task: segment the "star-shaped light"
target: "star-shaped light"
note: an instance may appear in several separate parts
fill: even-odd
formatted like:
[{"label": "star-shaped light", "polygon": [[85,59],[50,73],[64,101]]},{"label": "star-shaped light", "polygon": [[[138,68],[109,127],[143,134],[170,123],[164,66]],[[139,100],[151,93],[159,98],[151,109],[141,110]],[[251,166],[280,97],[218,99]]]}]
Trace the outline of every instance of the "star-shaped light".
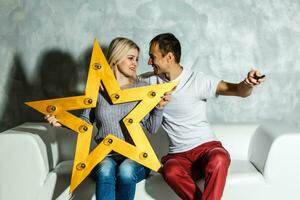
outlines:
[{"label": "star-shaped light", "polygon": [[[50,114],[55,115],[60,123],[78,133],[77,143],[76,148],[70,188],[70,192],[73,192],[80,183],[86,178],[93,168],[107,156],[112,150],[145,166],[157,172],[161,165],[144,132],[139,122],[158,104],[165,92],[172,90],[176,85],[176,83],[170,83],[133,88],[121,90],[107,61],[96,39],[94,42],[92,54],[85,91],[85,95],[38,101],[26,102],[27,105],[46,115]],[[99,89],[101,84],[106,90],[113,104],[125,103],[127,102],[140,101],[137,105],[123,120],[124,123],[135,145],[126,142],[110,134],[90,152],[90,147],[93,125],[88,123],[67,111],[73,110],[91,108],[96,107]]]}]

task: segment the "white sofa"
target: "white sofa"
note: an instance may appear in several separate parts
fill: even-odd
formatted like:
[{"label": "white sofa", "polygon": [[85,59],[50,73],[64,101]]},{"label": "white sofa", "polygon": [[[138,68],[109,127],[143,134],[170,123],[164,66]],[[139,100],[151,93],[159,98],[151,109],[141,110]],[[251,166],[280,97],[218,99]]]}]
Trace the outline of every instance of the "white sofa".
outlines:
[{"label": "white sofa", "polygon": [[[295,128],[275,122],[262,125],[241,123],[231,124],[214,124],[213,128],[218,137],[230,153],[232,159],[222,200],[291,200],[300,200],[300,131]],[[95,199],[94,191],[95,183],[91,178],[87,178],[76,190],[73,195],[68,194],[69,189],[70,177],[77,135],[65,128],[55,128],[45,123],[26,123],[16,127],[0,133],[0,200],[46,200],[55,199],[64,200],[68,199],[81,200],[88,200]],[[143,200],[154,199],[161,200],[174,200],[179,199],[164,181],[160,174],[152,173],[150,177],[137,185],[136,200]],[[161,132],[149,138],[159,157],[166,153],[168,141],[165,135]],[[200,180],[199,185],[203,185]]]}]

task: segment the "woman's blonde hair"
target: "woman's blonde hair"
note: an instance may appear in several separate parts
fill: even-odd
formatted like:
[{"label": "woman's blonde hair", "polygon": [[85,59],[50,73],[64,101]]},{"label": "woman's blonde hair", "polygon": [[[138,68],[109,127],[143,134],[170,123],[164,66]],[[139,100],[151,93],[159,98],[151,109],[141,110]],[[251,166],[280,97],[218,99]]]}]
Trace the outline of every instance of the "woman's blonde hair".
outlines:
[{"label": "woman's blonde hair", "polygon": [[140,50],[138,46],[138,45],[131,40],[126,38],[120,37],[118,37],[113,40],[110,43],[107,55],[107,59],[110,66],[112,67],[122,60],[127,54],[130,49],[137,49],[139,52]]}]

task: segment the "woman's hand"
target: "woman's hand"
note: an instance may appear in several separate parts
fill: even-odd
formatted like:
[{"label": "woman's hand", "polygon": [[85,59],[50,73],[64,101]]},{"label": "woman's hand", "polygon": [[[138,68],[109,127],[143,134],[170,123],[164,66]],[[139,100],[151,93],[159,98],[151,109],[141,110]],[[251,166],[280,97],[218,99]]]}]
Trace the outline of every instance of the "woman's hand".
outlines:
[{"label": "woman's hand", "polygon": [[47,115],[44,117],[48,122],[49,123],[53,126],[57,127],[61,127],[62,125],[59,123],[57,118],[53,115]]}]

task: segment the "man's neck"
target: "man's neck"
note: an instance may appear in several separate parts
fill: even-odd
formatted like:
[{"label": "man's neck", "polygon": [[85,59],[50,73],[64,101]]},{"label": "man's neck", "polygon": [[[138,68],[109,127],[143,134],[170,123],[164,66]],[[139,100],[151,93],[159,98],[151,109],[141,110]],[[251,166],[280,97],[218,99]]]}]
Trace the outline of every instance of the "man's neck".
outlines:
[{"label": "man's neck", "polygon": [[180,65],[181,64],[176,64],[170,67],[172,68],[170,68],[169,72],[166,72],[165,74],[166,80],[167,78],[170,82],[171,81],[175,79],[182,73],[183,69]]}]

